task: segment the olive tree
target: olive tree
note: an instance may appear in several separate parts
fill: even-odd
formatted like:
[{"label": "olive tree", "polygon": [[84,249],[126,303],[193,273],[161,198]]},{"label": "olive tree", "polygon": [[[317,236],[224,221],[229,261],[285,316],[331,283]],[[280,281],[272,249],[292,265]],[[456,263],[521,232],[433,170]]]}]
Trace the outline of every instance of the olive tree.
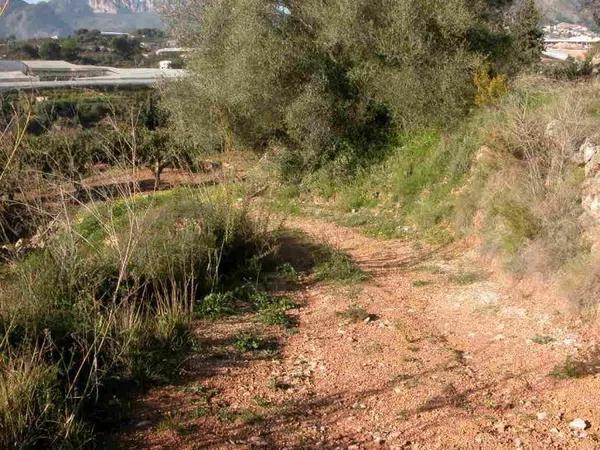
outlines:
[{"label": "olive tree", "polygon": [[400,130],[447,123],[469,111],[474,97],[473,75],[483,61],[499,57],[491,50],[494,44],[480,38],[486,34],[507,34],[503,26],[481,11],[504,7],[507,1],[429,0],[330,0],[178,0],[181,10],[170,18],[187,30],[196,50],[188,64],[190,76],[172,85],[166,99],[179,134],[210,151],[241,147],[263,150],[272,147],[281,149],[291,174],[336,161],[349,165],[379,157]]}]

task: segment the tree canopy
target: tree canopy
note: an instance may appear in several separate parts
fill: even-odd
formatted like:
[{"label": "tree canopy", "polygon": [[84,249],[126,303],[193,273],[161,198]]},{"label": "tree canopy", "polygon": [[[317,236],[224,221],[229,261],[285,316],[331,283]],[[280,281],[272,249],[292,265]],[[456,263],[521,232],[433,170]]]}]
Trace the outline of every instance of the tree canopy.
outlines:
[{"label": "tree canopy", "polygon": [[515,51],[511,36],[497,14],[484,14],[506,6],[507,1],[429,0],[334,0],[326,2],[318,0],[211,0],[180,0],[182,6],[197,8],[183,22],[197,50],[188,65],[192,75],[175,86],[169,94],[172,116],[182,135],[189,135],[206,149],[225,149],[233,145],[257,149],[272,147],[284,149],[286,159],[305,169],[335,159],[355,160],[379,154],[395,135],[393,131],[419,126],[445,123],[468,112],[475,95],[473,75],[484,61],[493,69]]}]

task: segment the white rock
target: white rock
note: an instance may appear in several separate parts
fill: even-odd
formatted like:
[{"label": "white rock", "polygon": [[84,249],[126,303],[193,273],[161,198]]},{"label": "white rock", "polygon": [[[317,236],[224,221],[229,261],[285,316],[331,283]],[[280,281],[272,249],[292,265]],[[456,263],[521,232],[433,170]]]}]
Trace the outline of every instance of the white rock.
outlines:
[{"label": "white rock", "polygon": [[536,415],[537,419],[541,421],[546,419],[547,417],[547,413],[545,412],[538,412]]},{"label": "white rock", "polygon": [[588,428],[589,428],[590,424],[585,420],[580,418],[576,418],[569,423],[569,428],[573,430],[584,430]]},{"label": "white rock", "polygon": [[600,152],[600,146],[596,145],[589,140],[586,140],[582,145],[580,148],[580,151],[584,158],[584,162],[587,163],[591,161],[594,156]]}]

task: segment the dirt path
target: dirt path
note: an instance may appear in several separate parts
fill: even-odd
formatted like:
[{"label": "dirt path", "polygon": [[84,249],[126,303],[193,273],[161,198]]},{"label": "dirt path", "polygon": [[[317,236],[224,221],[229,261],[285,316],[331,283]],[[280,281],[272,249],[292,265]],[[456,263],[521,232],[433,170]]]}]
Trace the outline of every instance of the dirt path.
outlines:
[{"label": "dirt path", "polygon": [[[355,285],[307,283],[292,294],[301,304],[296,332],[284,338],[279,358],[219,358],[199,356],[190,361],[185,384],[154,389],[136,403],[133,411],[138,420],[121,436],[126,448],[416,448],[424,449],[471,448],[600,448],[600,358],[592,351],[583,359],[591,339],[549,294],[538,286],[514,286],[456,248],[432,253],[403,241],[379,241],[329,223],[307,219],[294,219],[287,224],[349,253],[370,279]],[[248,325],[239,319],[197,329],[208,350],[221,348],[234,333]],[[578,355],[577,371],[584,377],[560,379],[548,375],[571,356]],[[354,323],[335,314],[359,305],[372,317]],[[568,426],[575,417],[589,421],[589,427],[576,435]],[[219,413],[207,413],[206,404]]]}]

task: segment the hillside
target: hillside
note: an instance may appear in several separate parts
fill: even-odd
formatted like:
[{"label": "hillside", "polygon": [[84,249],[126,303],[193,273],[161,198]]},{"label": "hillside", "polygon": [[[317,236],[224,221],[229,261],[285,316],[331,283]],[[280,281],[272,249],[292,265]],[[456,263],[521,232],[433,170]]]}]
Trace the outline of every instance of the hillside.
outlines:
[{"label": "hillside", "polygon": [[595,25],[595,23],[590,12],[582,9],[580,0],[537,0],[538,7],[540,8],[546,21],[552,23],[564,22],[577,23],[583,23],[587,25]]},{"label": "hillside", "polygon": [[21,0],[13,0],[0,23],[0,37],[14,36],[18,39],[24,39],[44,37],[69,35],[79,28],[87,28],[111,31],[128,31],[141,28],[158,28],[162,26],[161,20],[157,13],[153,0],[52,0],[35,4],[29,4]]}]

